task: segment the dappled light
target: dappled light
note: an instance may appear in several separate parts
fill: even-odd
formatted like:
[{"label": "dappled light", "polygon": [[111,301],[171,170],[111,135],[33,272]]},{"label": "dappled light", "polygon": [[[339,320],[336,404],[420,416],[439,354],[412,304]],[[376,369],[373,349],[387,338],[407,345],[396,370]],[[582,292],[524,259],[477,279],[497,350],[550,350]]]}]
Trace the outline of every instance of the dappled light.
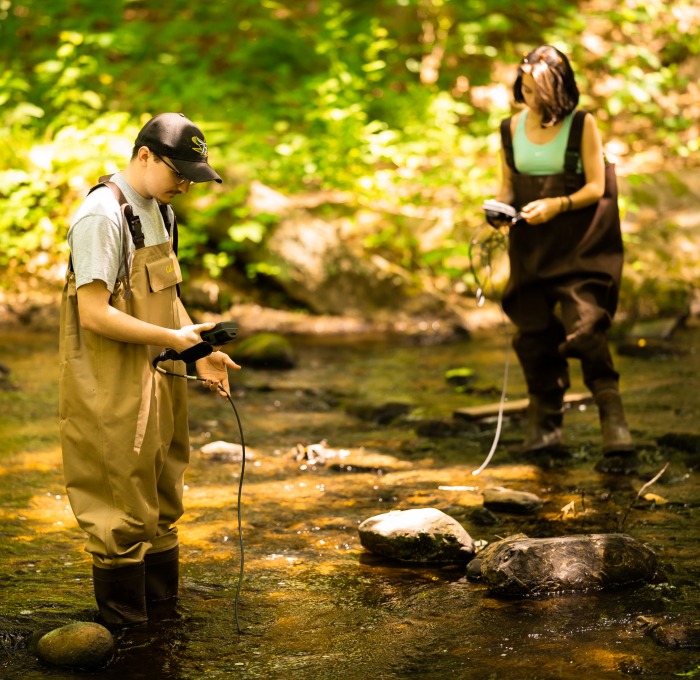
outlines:
[{"label": "dappled light", "polygon": [[[565,416],[573,457],[544,467],[511,456],[508,449],[523,430],[518,418],[509,419],[493,462],[478,476],[471,475],[492,443],[493,425],[467,427],[448,436],[420,436],[415,432],[424,418],[450,419],[454,410],[489,398],[451,388],[443,376],[454,365],[472,366],[478,388],[500,380],[502,356],[488,335],[438,348],[384,341],[333,344],[293,340],[301,358],[297,367],[286,372],[246,369],[234,377],[234,395],[249,447],[241,505],[245,564],[238,612],[244,634],[236,634],[233,616],[240,561],[236,496],[241,468],[237,460],[202,453],[202,447],[214,441],[238,442],[229,408],[208,392],[190,388],[192,461],[186,476],[185,513],[178,525],[181,544],[181,618],[174,627],[120,635],[117,640],[118,656],[101,674],[105,679],[125,677],[136,667],[156,673],[164,661],[184,675],[205,666],[212,677],[243,672],[253,678],[292,673],[311,678],[331,676],[340,662],[348,679],[373,673],[402,677],[418,668],[425,677],[469,676],[471,667],[487,665],[505,676],[526,676],[534,663],[545,678],[617,677],[622,669],[639,669],[655,680],[692,669],[697,657],[693,649],[668,649],[652,644],[637,623],[637,617],[693,617],[697,602],[697,492],[693,455],[654,443],[665,433],[693,431],[698,406],[684,397],[697,369],[697,353],[688,352],[683,360],[655,362],[632,357],[619,357],[626,375],[631,425],[644,450],[644,476],[609,478],[594,471],[599,436],[591,409],[572,410]],[[516,599],[491,596],[483,584],[466,579],[464,565],[398,562],[369,552],[359,541],[358,525],[366,519],[395,509],[437,508],[457,520],[480,546],[519,532],[534,537],[617,532],[626,512],[624,531],[655,550],[665,569],[660,582],[636,588]],[[47,411],[34,419],[38,431],[53,428],[54,444],[37,448],[27,430],[4,458],[2,476],[0,579],[4,585],[0,633],[20,642],[27,631],[94,619],[89,556],[64,494],[56,417]],[[46,362],[53,351],[40,335],[15,335],[4,356],[26,402],[55,396],[56,375],[37,382],[29,378],[35,361]],[[502,487],[537,493],[544,505],[532,514],[515,514],[484,507],[484,489]],[[354,417],[358,402],[380,404],[399,393],[414,410],[383,424]],[[50,678],[27,649],[20,647],[0,661],[0,668],[23,678]],[[334,406],[305,390],[310,377],[338,399]],[[697,345],[697,329],[681,333],[679,344],[688,351]],[[644,489],[667,459],[674,472]],[[508,392],[515,401],[523,389],[520,376],[512,376]],[[2,410],[7,429],[22,412]],[[4,406],[18,397],[0,390]],[[342,465],[351,451],[357,470]]]},{"label": "dappled light", "polygon": [[[318,312],[311,301],[286,288],[287,269],[265,245],[292,210],[298,223],[318,222],[348,238],[360,257],[379,256],[416,284],[433,290],[474,292],[478,286],[468,271],[464,246],[482,223],[481,202],[494,194],[499,178],[497,123],[513,110],[511,82],[522,53],[542,42],[557,43],[572,57],[586,97],[583,104],[600,122],[605,147],[618,169],[629,263],[622,302],[626,314],[677,313],[697,277],[697,223],[698,93],[695,39],[700,21],[698,9],[684,0],[567,3],[533,0],[515,5],[423,0],[387,0],[338,10],[333,0],[286,6],[249,0],[193,5],[178,1],[165,7],[100,6],[82,1],[53,3],[49,10],[36,0],[11,1],[0,6],[1,50],[7,67],[0,128],[12,142],[0,150],[0,257],[0,309],[9,294],[12,313],[24,316],[32,306],[25,296],[55,298],[65,271],[67,225],[80,200],[100,176],[123,168],[138,130],[155,112],[181,110],[203,124],[213,163],[226,182],[206,192],[197,187],[177,207],[183,230],[180,258],[186,272],[217,279],[226,296],[256,298],[260,292]],[[495,297],[505,281],[499,274],[488,297]],[[663,222],[679,234],[667,239]],[[632,237],[642,230],[644,242]]]},{"label": "dappled light", "polygon": [[[59,302],[69,263],[67,232],[83,199],[101,176],[126,170],[137,133],[156,113],[181,111],[201,127],[211,164],[224,183],[188,183],[175,199],[182,301],[194,323],[235,321],[240,335],[225,348],[244,370],[229,372],[232,403],[192,381],[176,383],[189,396],[190,462],[185,475],[184,513],[177,523],[179,565],[177,610],[161,622],[144,608],[141,625],[114,631],[114,656],[93,676],[105,680],[260,679],[463,678],[545,680],[700,677],[698,470],[700,343],[700,160],[699,9],[691,0],[379,0],[96,2],[85,0],[0,0],[0,136],[0,317],[0,677],[15,680],[81,677],[89,671],[54,669],[38,658],[36,642],[44,632],[97,618],[91,558],[66,494],[59,434]],[[528,388],[512,354],[513,333],[499,304],[509,275],[509,227],[492,228],[481,205],[498,193],[502,170],[499,123],[518,110],[512,86],[523,56],[542,43],[554,45],[570,57],[582,96],[579,107],[593,114],[618,181],[624,260],[618,305],[609,338],[639,465],[626,470],[600,467],[603,450],[599,412],[574,361],[560,445],[518,449],[527,432]],[[534,586],[515,573],[520,590],[499,591],[486,566],[490,551],[516,537],[533,556],[532,540],[573,541],[577,551],[558,573],[534,569]],[[643,566],[630,576],[622,549],[599,558],[590,537],[636,547]],[[397,535],[368,541],[369,525],[389,515]],[[277,346],[262,359],[243,348],[265,332]],[[436,522],[411,534],[402,519],[415,512]],[[84,451],[75,446],[76,476]]]}]

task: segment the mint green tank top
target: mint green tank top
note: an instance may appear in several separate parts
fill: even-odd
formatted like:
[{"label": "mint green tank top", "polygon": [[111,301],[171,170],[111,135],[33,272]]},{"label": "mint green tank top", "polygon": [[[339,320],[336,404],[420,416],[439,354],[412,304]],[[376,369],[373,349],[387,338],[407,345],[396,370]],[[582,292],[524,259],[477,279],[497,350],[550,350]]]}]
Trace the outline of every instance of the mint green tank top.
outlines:
[{"label": "mint green tank top", "polygon": [[[566,117],[556,137],[550,142],[546,144],[534,144],[528,140],[525,131],[525,123],[528,112],[525,108],[518,121],[513,139],[514,164],[519,173],[530,175],[546,175],[563,173],[564,169],[566,147],[573,118],[573,113]],[[581,164],[579,160],[579,173],[581,170]]]}]

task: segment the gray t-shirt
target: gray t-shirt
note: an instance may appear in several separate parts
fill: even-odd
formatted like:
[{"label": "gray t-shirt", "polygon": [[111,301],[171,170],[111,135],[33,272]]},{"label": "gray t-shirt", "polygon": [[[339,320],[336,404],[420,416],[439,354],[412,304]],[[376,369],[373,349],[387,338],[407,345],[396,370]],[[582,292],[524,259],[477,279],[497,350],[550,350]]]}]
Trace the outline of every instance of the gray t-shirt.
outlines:
[{"label": "gray t-shirt", "polygon": [[[112,293],[118,278],[126,275],[124,263],[122,237],[123,239],[122,216],[119,204],[109,187],[100,187],[87,196],[77,211],[68,232],[68,239],[76,282],[76,289],[95,280],[103,280]],[[110,178],[119,187],[141,221],[146,246],[156,245],[169,241],[171,237],[166,228],[156,199],[147,199],[138,194],[118,172]],[[133,242],[129,238],[129,265],[133,254]],[[172,208],[168,206],[169,222],[173,225],[174,219]]]}]

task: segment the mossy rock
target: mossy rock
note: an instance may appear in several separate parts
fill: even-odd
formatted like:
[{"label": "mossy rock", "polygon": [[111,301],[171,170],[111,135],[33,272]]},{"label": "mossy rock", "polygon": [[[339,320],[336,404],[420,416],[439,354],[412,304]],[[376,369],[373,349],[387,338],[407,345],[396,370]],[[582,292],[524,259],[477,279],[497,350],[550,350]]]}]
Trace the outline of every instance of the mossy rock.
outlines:
[{"label": "mossy rock", "polygon": [[228,350],[233,358],[244,367],[252,367],[274,369],[290,369],[297,365],[296,353],[291,343],[284,337],[275,333],[260,333],[233,345]]},{"label": "mossy rock", "polygon": [[110,632],[105,628],[97,623],[85,622],[77,622],[51,631],[42,636],[38,641],[36,649],[38,657],[46,663],[53,666],[94,670],[102,667],[111,659],[114,649],[114,641]]},{"label": "mossy rock", "polygon": [[475,373],[473,369],[468,367],[458,367],[450,369],[445,372],[445,379],[449,384],[457,386],[465,386],[471,384],[475,378]]}]

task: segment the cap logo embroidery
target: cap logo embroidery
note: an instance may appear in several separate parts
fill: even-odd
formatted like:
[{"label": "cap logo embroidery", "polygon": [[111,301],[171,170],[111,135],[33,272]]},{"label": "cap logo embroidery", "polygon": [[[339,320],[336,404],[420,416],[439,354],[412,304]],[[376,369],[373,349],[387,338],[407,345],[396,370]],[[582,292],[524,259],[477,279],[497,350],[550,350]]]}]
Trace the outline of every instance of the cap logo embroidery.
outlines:
[{"label": "cap logo embroidery", "polygon": [[202,155],[207,157],[208,152],[207,143],[203,140],[196,136],[193,136],[191,139],[194,144],[193,150]]}]

